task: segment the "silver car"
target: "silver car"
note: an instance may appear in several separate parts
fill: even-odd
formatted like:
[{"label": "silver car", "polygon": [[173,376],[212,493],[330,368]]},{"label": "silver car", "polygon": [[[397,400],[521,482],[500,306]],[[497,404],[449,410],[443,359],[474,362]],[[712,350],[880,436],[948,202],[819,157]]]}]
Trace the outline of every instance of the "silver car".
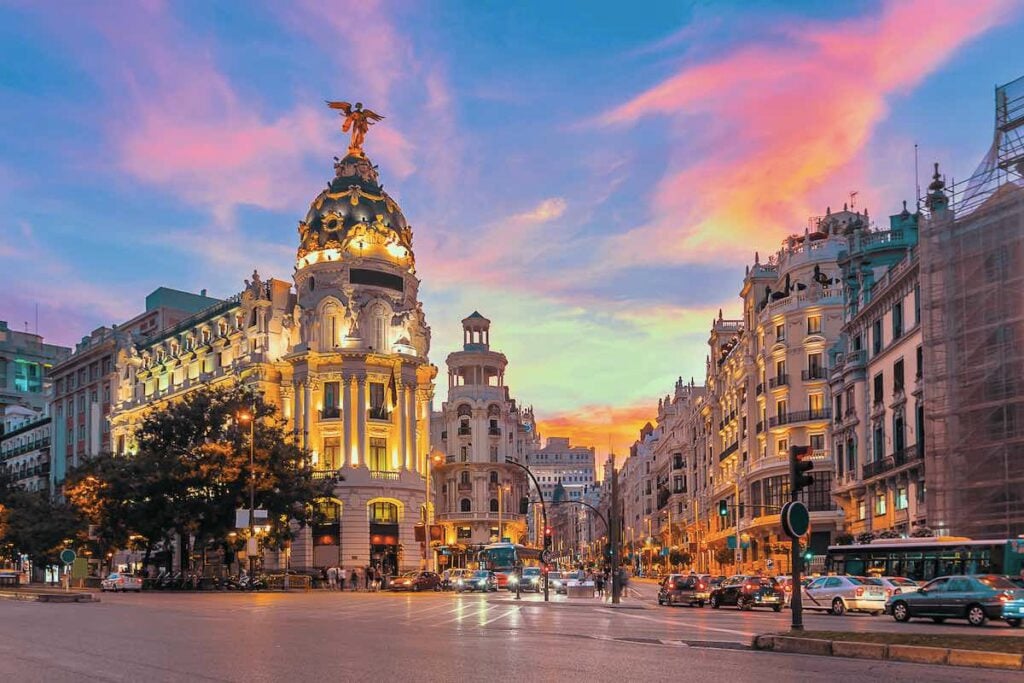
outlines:
[{"label": "silver car", "polygon": [[101,592],[111,591],[116,592],[132,591],[137,592],[141,592],[142,588],[142,579],[126,573],[115,572],[110,574],[101,581]]},{"label": "silver car", "polygon": [[886,597],[908,593],[917,592],[919,584],[913,580],[903,577],[869,577],[867,580],[871,582],[877,582],[885,589]]},{"label": "silver car", "polygon": [[816,579],[804,588],[802,594],[803,609],[814,609],[827,611],[838,616],[850,611],[868,612],[873,616],[880,614],[884,611],[887,598],[884,587],[869,579],[851,576],[827,576]]}]

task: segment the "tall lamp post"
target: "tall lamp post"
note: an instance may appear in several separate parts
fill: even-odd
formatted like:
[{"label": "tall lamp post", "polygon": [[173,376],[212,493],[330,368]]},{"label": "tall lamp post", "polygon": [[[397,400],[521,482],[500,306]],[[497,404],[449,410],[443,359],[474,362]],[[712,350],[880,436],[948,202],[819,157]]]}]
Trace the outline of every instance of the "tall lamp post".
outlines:
[{"label": "tall lamp post", "polygon": [[430,563],[430,530],[431,526],[434,522],[434,508],[431,491],[431,480],[433,467],[443,464],[444,458],[440,453],[435,453],[427,458],[425,483],[426,482],[424,513],[424,568],[432,567],[432,570],[436,572],[437,568],[436,563],[436,557]]},{"label": "tall lamp post", "polygon": [[[250,438],[249,442],[250,448],[249,479],[249,505],[248,516],[249,542],[250,546],[255,546],[255,528],[254,509],[255,487],[254,454],[254,438],[255,410],[250,412],[244,411],[239,412],[237,417],[240,423],[244,424],[248,423],[250,427]],[[250,578],[255,576],[255,552],[248,552],[251,548],[247,548],[247,553],[249,557]]]},{"label": "tall lamp post", "polygon": [[[525,466],[517,462],[510,457],[506,457],[505,462],[506,464],[515,466],[523,470],[529,477],[536,488],[541,505],[541,509],[544,529],[546,530],[548,521],[545,503],[542,490],[532,472]],[[544,601],[549,602],[549,587],[547,578],[547,574],[545,571],[544,582]],[[545,532],[545,545],[544,550],[547,550],[546,544],[548,538]],[[547,561],[543,563],[547,567]]]}]

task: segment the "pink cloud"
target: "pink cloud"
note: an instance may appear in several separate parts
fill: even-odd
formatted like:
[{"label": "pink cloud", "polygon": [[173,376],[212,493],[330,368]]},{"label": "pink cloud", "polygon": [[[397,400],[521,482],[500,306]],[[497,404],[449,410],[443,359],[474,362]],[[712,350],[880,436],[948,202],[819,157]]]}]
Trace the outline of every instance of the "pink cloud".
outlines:
[{"label": "pink cloud", "polygon": [[951,57],[957,49],[1007,18],[1016,6],[1007,0],[988,0],[972,3],[943,3],[940,12],[931,0],[887,2],[880,15],[829,23],[805,23],[784,27],[785,43],[748,45],[711,62],[686,66],[670,78],[601,117],[603,125],[629,125],[651,115],[670,117],[675,137],[703,141],[695,160],[684,159],[681,149],[653,195],[653,220],[608,241],[603,254],[608,261],[675,263],[725,258],[774,242],[801,227],[811,213],[819,213],[824,192],[840,199],[850,187],[866,187],[862,154],[874,129],[887,116],[887,98],[913,87]]}]

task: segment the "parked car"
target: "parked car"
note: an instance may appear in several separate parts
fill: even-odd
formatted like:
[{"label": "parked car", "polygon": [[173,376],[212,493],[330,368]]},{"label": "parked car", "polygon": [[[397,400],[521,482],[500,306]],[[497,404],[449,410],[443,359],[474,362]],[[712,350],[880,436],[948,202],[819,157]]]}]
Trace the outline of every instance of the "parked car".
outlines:
[{"label": "parked car", "polygon": [[1007,576],[1006,578],[1012,583],[1018,587],[1024,589],[1024,576]]},{"label": "parked car", "polygon": [[455,568],[448,571],[448,578],[446,587],[442,581],[442,588],[457,590],[461,587],[464,587],[466,583],[471,577],[473,573],[473,570],[462,568]]},{"label": "parked car", "polygon": [[855,612],[866,612],[876,616],[884,611],[886,600],[885,588],[878,582],[866,578],[851,576],[827,576],[817,578],[804,588],[802,594],[802,605],[804,609],[829,611],[833,615],[841,616],[848,611]]},{"label": "parked car", "polygon": [[101,592],[107,591],[120,592],[128,591],[141,592],[143,582],[141,578],[126,573],[112,572],[105,578],[101,580]]},{"label": "parked car", "polygon": [[671,574],[660,583],[658,594],[658,604],[671,606],[681,604],[692,606],[703,607],[710,597],[710,590],[708,585],[699,577],[695,575]]},{"label": "parked car", "polygon": [[457,586],[456,591],[460,593],[466,591],[473,592],[477,591],[486,592],[498,590],[496,578],[494,572],[487,570],[475,570],[470,576],[465,578],[460,586]]},{"label": "parked car", "polygon": [[722,606],[734,605],[743,610],[749,610],[755,607],[770,607],[777,612],[781,611],[785,599],[783,589],[773,578],[748,575],[738,575],[728,578],[710,592],[709,601],[712,607],[716,609]]},{"label": "parked car", "polygon": [[941,577],[932,580],[913,593],[905,593],[892,596],[886,604],[886,611],[892,614],[896,621],[906,622],[915,617],[929,617],[938,624],[949,618],[965,619],[973,626],[982,626],[990,619],[1004,619],[1012,627],[1019,627],[1024,616],[1024,591],[1003,577],[995,575],[966,575]]},{"label": "parked car", "polygon": [[903,577],[868,577],[868,580],[884,587],[887,598],[897,594],[916,592],[920,585],[914,580]]},{"label": "parked car", "polygon": [[407,590],[415,592],[426,590],[432,590],[437,591],[441,590],[441,579],[439,575],[434,572],[428,571],[411,571],[390,580],[389,588],[396,591]]},{"label": "parked car", "polygon": [[726,576],[720,576],[708,576],[708,583],[712,590],[713,589],[721,585],[727,578]]}]

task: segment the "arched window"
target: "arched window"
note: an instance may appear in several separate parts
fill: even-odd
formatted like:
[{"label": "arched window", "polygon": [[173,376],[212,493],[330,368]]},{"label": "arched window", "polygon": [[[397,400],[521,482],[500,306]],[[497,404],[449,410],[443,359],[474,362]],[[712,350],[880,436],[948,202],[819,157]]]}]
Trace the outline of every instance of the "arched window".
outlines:
[{"label": "arched window", "polygon": [[370,326],[370,336],[369,341],[370,345],[375,351],[386,352],[389,350],[387,334],[387,312],[383,304],[378,302],[370,310],[369,318]]},{"label": "arched window", "polygon": [[332,348],[340,345],[340,331],[339,327],[340,311],[337,305],[332,302],[326,304],[323,308],[321,313],[322,335],[321,337],[324,348]]},{"label": "arched window", "polygon": [[490,501],[490,512],[495,513],[499,511],[499,503],[497,498],[491,498]]},{"label": "arched window", "polygon": [[372,523],[387,524],[394,524],[398,523],[398,505],[388,502],[377,502],[370,505],[370,520]]},{"label": "arched window", "polygon": [[470,483],[470,476],[469,471],[464,470],[460,474],[460,484],[467,485]]},{"label": "arched window", "polygon": [[498,472],[496,471],[491,471],[489,476],[489,480],[491,484],[497,484],[498,482]]},{"label": "arched window", "polygon": [[460,502],[460,512],[471,512],[471,502],[469,498],[462,498]]}]

